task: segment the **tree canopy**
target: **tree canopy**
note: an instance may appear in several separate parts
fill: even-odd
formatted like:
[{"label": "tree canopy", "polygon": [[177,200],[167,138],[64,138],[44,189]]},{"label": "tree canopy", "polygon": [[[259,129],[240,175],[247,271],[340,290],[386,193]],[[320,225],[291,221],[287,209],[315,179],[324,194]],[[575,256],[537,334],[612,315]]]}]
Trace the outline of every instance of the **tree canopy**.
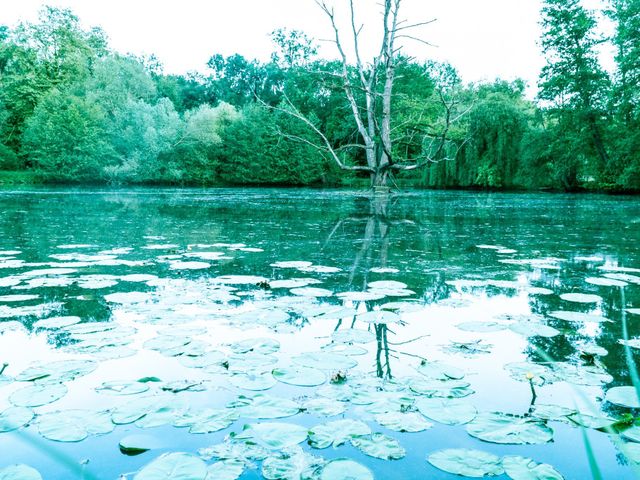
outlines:
[{"label": "tree canopy", "polygon": [[[399,185],[439,188],[460,188],[640,191],[640,0],[609,0],[603,12],[588,11],[579,0],[545,0],[542,9],[542,46],[547,62],[540,75],[537,99],[528,99],[523,81],[464,84],[453,66],[403,57],[401,49],[384,50],[374,60],[328,60],[318,57],[316,42],[302,32],[284,28],[273,31],[273,56],[263,62],[236,55],[224,56],[213,51],[205,73],[168,76],[154,57],[138,58],[113,51],[99,28],[84,28],[71,10],[46,7],[35,22],[25,22],[13,28],[0,26],[0,183],[8,171],[27,172],[36,181],[132,184],[219,185],[228,184],[277,185],[370,185],[373,173],[393,172],[393,181]],[[599,62],[603,44],[615,49],[615,71],[606,71]],[[611,38],[602,38],[597,25],[606,17],[615,27]],[[395,1],[385,0],[391,7],[386,20],[390,30],[383,46],[390,47]],[[333,11],[321,4],[330,20]]]}]

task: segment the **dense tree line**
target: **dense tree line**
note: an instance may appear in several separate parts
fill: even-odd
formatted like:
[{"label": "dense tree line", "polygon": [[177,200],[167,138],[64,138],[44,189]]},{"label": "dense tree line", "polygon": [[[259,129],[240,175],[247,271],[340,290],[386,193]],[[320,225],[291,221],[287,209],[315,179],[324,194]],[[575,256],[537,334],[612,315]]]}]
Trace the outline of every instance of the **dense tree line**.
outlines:
[{"label": "dense tree line", "polygon": [[[338,74],[341,63],[317,58],[314,43],[301,32],[280,30],[273,33],[274,53],[269,62],[251,61],[239,55],[210,57],[207,74],[165,75],[155,58],[136,58],[111,51],[103,31],[83,28],[70,10],[44,8],[38,22],[22,24],[14,28],[0,27],[0,181],[25,178],[29,181],[129,184],[224,185],[235,184],[326,185],[367,185],[367,176],[339,170],[318,145],[316,131],[285,110],[293,107],[325,134],[334,149],[348,165],[365,164],[364,151]],[[444,188],[535,188],[628,191],[640,190],[640,0],[610,0],[606,12],[588,12],[578,0],[545,0],[542,15],[542,46],[548,62],[541,73],[536,101],[527,100],[523,81],[463,85],[453,67],[397,56],[392,114],[396,126],[393,147],[404,157],[419,157],[432,148],[427,140],[441,130],[443,97],[456,107],[457,122],[446,133],[457,147],[455,157],[432,161],[425,168],[399,173],[391,180],[401,185]],[[616,47],[615,72],[606,72],[599,63],[598,50],[605,41]],[[616,27],[611,38],[600,38],[597,21],[606,17]],[[355,91],[356,101],[365,102],[364,96]],[[358,75],[355,66],[347,75]]]}]

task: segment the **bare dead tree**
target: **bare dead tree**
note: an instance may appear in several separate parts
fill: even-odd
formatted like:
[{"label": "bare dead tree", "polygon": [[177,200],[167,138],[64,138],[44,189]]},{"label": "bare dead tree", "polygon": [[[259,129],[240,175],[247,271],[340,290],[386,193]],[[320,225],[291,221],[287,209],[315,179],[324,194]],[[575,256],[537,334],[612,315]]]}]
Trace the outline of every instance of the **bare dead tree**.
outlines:
[{"label": "bare dead tree", "polygon": [[[451,138],[451,128],[465,112],[458,113],[460,102],[446,96],[442,90],[438,94],[443,116],[438,128],[428,128],[420,134],[419,144],[423,146],[419,155],[414,158],[396,158],[398,149],[394,149],[394,127],[392,123],[392,108],[394,97],[394,83],[397,77],[397,69],[402,56],[402,40],[417,41],[427,45],[431,44],[411,33],[414,29],[431,24],[435,19],[410,24],[400,17],[402,0],[382,0],[382,36],[378,53],[368,62],[363,61],[360,39],[364,25],[358,25],[354,0],[349,0],[350,31],[346,34],[339,29],[334,8],[322,0],[313,0],[329,20],[332,29],[333,37],[330,41],[336,45],[340,61],[340,70],[331,74],[340,79],[361,143],[348,147],[364,149],[367,165],[351,165],[347,163],[344,146],[336,148],[318,126],[295,107],[285,94],[283,104],[277,107],[269,107],[286,113],[306,124],[317,136],[319,142],[292,136],[287,137],[309,144],[330,157],[340,169],[354,171],[369,172],[372,187],[389,187],[393,173],[418,169],[432,163],[455,159],[460,145]],[[355,62],[350,64],[345,48],[345,37],[351,44]]]}]

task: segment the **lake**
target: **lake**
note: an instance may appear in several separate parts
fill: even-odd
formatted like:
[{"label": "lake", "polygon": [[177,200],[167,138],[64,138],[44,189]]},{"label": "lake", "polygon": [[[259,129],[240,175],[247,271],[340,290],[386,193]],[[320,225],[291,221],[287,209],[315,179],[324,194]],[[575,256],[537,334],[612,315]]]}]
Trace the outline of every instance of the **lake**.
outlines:
[{"label": "lake", "polygon": [[632,425],[640,403],[631,380],[640,345],[640,202],[638,198],[587,195],[418,192],[371,198],[358,192],[284,189],[100,189],[25,189],[0,191],[0,364],[7,364],[0,379],[0,479],[27,479],[48,479],[321,479],[452,479],[461,474],[507,479],[592,479],[588,450],[592,450],[603,479],[635,479],[640,458],[640,427]]}]

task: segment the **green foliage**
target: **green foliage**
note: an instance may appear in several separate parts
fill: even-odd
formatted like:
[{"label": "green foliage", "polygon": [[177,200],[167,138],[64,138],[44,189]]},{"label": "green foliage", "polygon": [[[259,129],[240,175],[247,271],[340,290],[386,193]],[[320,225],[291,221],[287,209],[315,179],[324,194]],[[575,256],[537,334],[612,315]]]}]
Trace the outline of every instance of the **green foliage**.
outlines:
[{"label": "green foliage", "polygon": [[[157,58],[124,56],[109,51],[104,34],[98,29],[84,29],[70,10],[46,7],[37,21],[10,28],[0,25],[0,167],[4,178],[16,177],[5,172],[30,172],[17,178],[54,182],[151,183],[188,185],[243,184],[318,185],[355,185],[369,183],[368,174],[345,174],[321,148],[324,141],[308,124],[281,111],[293,105],[319,129],[347,165],[365,165],[365,149],[343,90],[342,63],[317,59],[315,43],[301,31],[280,29],[271,34],[276,48],[271,60],[265,63],[235,55],[213,55],[208,63],[210,74],[165,75]],[[610,0],[606,13],[616,27],[611,41],[616,51],[617,70],[609,78],[598,62],[597,15],[584,9],[578,0],[545,0],[542,11],[543,49],[548,61],[540,78],[538,105],[526,98],[523,81],[464,85],[452,65],[396,57],[396,74],[391,112],[394,131],[392,158],[397,162],[415,162],[433,156],[446,114],[460,117],[446,135],[446,148],[424,168],[398,174],[398,184],[443,188],[544,188],[570,190],[591,189],[622,191],[640,191],[640,27],[640,0]],[[354,66],[347,66],[347,74],[355,81],[359,74]],[[354,90],[355,101],[364,104],[363,92]]]},{"label": "green foliage", "polygon": [[103,128],[104,112],[99,106],[85,98],[66,94],[57,89],[53,89],[36,108],[33,115],[27,120],[23,140],[23,150],[27,152],[34,169],[54,180],[61,181],[89,181],[100,177],[100,160],[111,150],[105,141]]},{"label": "green foliage", "polygon": [[[220,176],[223,181],[234,184],[275,184],[308,185],[327,181],[330,174],[329,163],[322,158],[317,149],[306,143],[316,141],[305,126],[296,120],[283,113],[270,111],[258,106],[249,106],[242,110],[242,119],[228,126],[223,135],[223,151],[220,161]],[[302,140],[297,140],[290,137],[297,137]]]}]

